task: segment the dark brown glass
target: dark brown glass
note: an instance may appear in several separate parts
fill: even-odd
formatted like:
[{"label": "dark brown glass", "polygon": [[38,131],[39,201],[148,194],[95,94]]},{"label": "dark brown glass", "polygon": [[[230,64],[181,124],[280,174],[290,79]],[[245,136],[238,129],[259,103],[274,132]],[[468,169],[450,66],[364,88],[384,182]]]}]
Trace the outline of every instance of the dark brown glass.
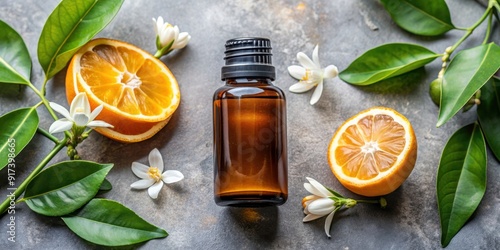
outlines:
[{"label": "dark brown glass", "polygon": [[288,197],[287,177],[287,144],[286,121],[286,102],[283,92],[268,79],[244,79],[228,79],[225,86],[215,92],[213,101],[214,121],[214,197],[217,204],[223,206],[234,206],[257,207],[284,204]]}]

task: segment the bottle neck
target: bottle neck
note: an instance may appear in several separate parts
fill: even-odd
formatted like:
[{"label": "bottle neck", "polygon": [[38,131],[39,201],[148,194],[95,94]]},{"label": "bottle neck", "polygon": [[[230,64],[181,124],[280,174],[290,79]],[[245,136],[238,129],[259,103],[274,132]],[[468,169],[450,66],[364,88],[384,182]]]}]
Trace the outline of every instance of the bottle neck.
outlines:
[{"label": "bottle neck", "polygon": [[261,84],[272,85],[272,83],[271,79],[264,77],[242,77],[240,78],[227,78],[226,80],[226,84]]}]

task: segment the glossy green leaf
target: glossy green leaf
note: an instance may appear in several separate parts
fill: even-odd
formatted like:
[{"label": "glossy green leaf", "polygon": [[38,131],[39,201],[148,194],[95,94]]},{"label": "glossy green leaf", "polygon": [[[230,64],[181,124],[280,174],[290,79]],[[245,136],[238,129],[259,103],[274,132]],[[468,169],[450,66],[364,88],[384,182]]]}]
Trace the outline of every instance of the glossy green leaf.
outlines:
[{"label": "glossy green leaf", "polygon": [[366,52],[351,63],[344,71],[340,72],[339,77],[346,82],[356,85],[367,85],[417,69],[429,63],[439,56],[439,55],[421,46],[412,44],[400,43],[394,43],[390,44],[387,44],[374,48]]},{"label": "glossy green leaf", "polygon": [[482,132],[477,124],[471,124],[460,129],[454,133],[447,143],[442,153],[437,175],[437,197],[441,226],[441,244],[445,247],[464,225],[476,209],[480,202],[486,190],[486,172],[487,162],[486,147]]},{"label": "glossy green leaf", "polygon": [[477,108],[477,113],[479,121],[487,142],[489,146],[496,158],[500,161],[500,80],[492,78],[481,88],[481,98],[480,96],[481,104]]},{"label": "glossy green leaf", "polygon": [[492,77],[494,73],[500,69],[500,47],[494,43],[490,43],[469,49],[461,51],[452,59],[443,77],[440,108],[437,124],[438,127],[445,123],[458,112],[481,87]]},{"label": "glossy green leaf", "polygon": [[28,185],[23,199],[32,210],[38,213],[49,216],[59,216],[68,214],[81,207],[95,196],[107,174],[113,166],[112,164],[102,164],[86,161],[65,161],[57,164],[43,171],[34,178]]},{"label": "glossy green leaf", "polygon": [[39,123],[39,119],[35,106],[30,108],[23,108],[12,111],[0,117],[0,169],[2,169],[9,164],[15,164],[15,157],[31,140],[36,132]]},{"label": "glossy green leaf", "polygon": [[38,58],[48,80],[66,66],[66,65],[76,51],[82,46],[90,40],[110,22],[119,10],[124,0],[63,0],[54,10],[50,15],[43,28],[38,45]]},{"label": "glossy green leaf", "polygon": [[163,238],[169,235],[166,231],[151,224],[140,217],[133,211],[121,204],[115,201],[103,199],[93,199],[85,206],[74,215],[68,216],[62,218],[68,227],[75,233],[82,238],[96,244],[108,246],[118,246],[129,245],[150,240],[156,238]]},{"label": "glossy green leaf", "polygon": [[26,85],[30,83],[31,70],[32,64],[29,52],[22,38],[14,29],[4,22],[0,20],[0,83],[24,84]]},{"label": "glossy green leaf", "polygon": [[420,35],[429,36],[433,36],[440,35],[455,28],[451,21],[450,12],[446,3],[444,0],[381,0],[385,8],[389,13],[396,24],[409,32]]}]

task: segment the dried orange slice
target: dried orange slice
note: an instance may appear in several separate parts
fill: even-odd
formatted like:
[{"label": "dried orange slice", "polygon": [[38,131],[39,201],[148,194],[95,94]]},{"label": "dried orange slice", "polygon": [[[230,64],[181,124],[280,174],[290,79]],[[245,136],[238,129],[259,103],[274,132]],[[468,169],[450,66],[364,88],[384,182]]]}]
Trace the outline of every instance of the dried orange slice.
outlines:
[{"label": "dried orange slice", "polygon": [[96,119],[105,121],[115,128],[96,128],[96,131],[112,139],[123,142],[137,142],[150,138],[166,125],[177,108],[180,101],[180,91],[176,80],[174,76],[165,64],[150,54],[135,46],[121,41],[102,38],[90,41],[79,50],[73,57],[69,65],[66,77],[66,93],[69,104],[79,92],[86,92],[92,109],[102,104],[104,108]]},{"label": "dried orange slice", "polygon": [[413,128],[407,118],[392,109],[383,107],[375,107],[361,112],[344,122],[337,130],[330,142],[327,155],[331,170],[343,186],[355,193],[365,196],[378,196],[385,195],[394,191],[407,179],[414,167],[417,155],[417,143]]}]

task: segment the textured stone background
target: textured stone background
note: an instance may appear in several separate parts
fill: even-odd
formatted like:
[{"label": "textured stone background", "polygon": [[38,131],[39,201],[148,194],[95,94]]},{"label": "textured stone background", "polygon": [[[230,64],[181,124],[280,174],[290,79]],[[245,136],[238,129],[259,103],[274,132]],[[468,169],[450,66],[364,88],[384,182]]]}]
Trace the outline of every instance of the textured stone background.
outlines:
[{"label": "textured stone background", "polygon": [[[440,228],[435,195],[436,172],[441,150],[453,132],[476,119],[475,112],[460,113],[439,129],[435,127],[438,110],[428,97],[428,83],[435,78],[440,68],[439,59],[422,69],[388,83],[364,87],[350,86],[339,79],[327,80],[322,99],[314,107],[308,104],[311,93],[297,95],[286,91],[296,81],[287,74],[287,66],[297,64],[296,53],[302,51],[310,55],[315,45],[320,44],[320,58],[324,65],[335,64],[341,70],[366,50],[387,42],[410,42],[424,45],[436,52],[441,52],[460,38],[463,33],[457,30],[435,38],[418,37],[401,30],[392,21],[379,2],[358,0],[258,1],[229,0],[217,1],[137,1],[127,0],[114,20],[97,36],[123,40],[154,52],[154,33],[151,18],[159,15],[193,35],[188,47],[162,59],[177,77],[182,93],[181,105],[168,125],[152,139],[137,144],[120,144],[94,133],[79,148],[84,159],[115,164],[108,177],[114,189],[103,196],[119,201],[170,233],[169,237],[134,246],[144,249],[265,249],[440,249]],[[260,209],[241,209],[218,207],[213,201],[212,138],[211,101],[213,92],[222,85],[220,77],[225,40],[242,36],[263,36],[273,39],[274,61],[279,76],[275,84],[285,90],[288,100],[289,168],[289,200],[284,206]],[[324,218],[304,225],[301,200],[308,193],[302,188],[305,177],[310,176],[348,196],[357,197],[342,187],[330,171],[326,159],[326,149],[335,129],[346,119],[364,109],[379,105],[395,108],[412,122],[418,139],[418,159],[414,170],[402,187],[386,197],[389,205],[385,210],[369,205],[361,205],[336,215],[331,230],[332,238],[328,240],[323,231]],[[76,237],[59,219],[36,215],[24,204],[19,204],[16,211],[16,243],[7,242],[7,216],[0,218],[0,243],[3,249],[96,249],[101,248]],[[497,180],[500,173],[500,165],[489,152],[487,191],[476,213],[450,244],[448,249],[500,249],[500,184]],[[28,0],[12,1],[0,0],[0,18],[8,23],[22,35],[32,55],[33,65],[32,82],[39,86],[44,79],[36,55],[37,42],[44,22],[59,1],[53,0]],[[145,191],[131,191],[128,185],[137,180],[129,168],[134,160],[147,164],[147,155],[155,146],[162,152],[167,168],[181,170],[187,178],[182,182],[164,187],[158,200],[151,200]],[[39,135],[17,158],[19,183],[52,147],[51,142]],[[453,21],[459,27],[469,26],[482,15],[484,7],[473,0],[449,0]],[[28,88],[18,92],[4,88],[0,93],[0,115],[24,105],[33,105],[39,100]],[[49,82],[47,98],[65,104],[64,70]],[[484,26],[465,43],[469,46],[480,44],[484,33]],[[51,122],[43,108],[38,108],[42,127],[47,129]],[[6,197],[6,170],[0,172],[0,195]],[[68,159],[64,153],[59,153],[51,163]],[[500,43],[500,35],[496,26],[494,40]]]}]

